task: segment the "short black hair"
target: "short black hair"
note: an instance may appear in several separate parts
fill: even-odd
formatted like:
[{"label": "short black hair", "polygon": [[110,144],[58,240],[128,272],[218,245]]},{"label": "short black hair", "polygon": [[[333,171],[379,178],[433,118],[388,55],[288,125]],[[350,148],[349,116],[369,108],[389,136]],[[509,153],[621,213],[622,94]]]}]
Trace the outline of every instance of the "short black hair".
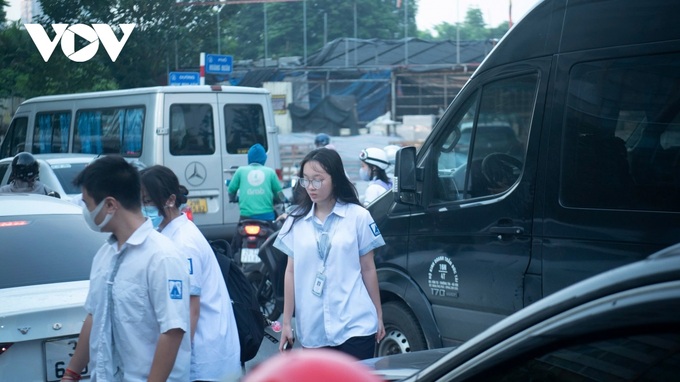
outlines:
[{"label": "short black hair", "polygon": [[125,208],[129,210],[139,210],[141,207],[141,183],[138,170],[119,155],[108,155],[95,160],[84,168],[73,181],[74,185],[84,188],[97,204],[107,197],[113,197]]}]

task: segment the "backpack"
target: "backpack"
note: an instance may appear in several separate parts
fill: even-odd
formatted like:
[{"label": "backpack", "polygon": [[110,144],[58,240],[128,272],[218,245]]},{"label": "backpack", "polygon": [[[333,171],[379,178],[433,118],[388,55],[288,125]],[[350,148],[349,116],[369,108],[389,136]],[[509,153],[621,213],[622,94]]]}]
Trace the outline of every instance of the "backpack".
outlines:
[{"label": "backpack", "polygon": [[240,358],[242,364],[254,358],[257,354],[265,334],[266,321],[260,310],[255,290],[241,269],[233,260],[230,245],[226,240],[218,239],[209,242],[215,254],[228,290],[231,300],[237,327],[241,351]]}]

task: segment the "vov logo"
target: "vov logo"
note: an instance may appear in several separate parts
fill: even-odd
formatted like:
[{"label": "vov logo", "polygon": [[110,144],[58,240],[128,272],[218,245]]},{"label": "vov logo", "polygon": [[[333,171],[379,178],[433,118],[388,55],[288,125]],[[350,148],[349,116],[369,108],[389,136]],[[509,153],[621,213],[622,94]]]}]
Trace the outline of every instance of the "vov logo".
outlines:
[{"label": "vov logo", "polygon": [[[61,42],[61,49],[66,57],[75,62],[85,62],[91,59],[97,53],[100,41],[113,62],[115,62],[131,34],[136,24],[120,24],[119,26],[124,35],[119,41],[112,29],[108,24],[93,24],[90,26],[83,24],[75,24],[70,26],[67,24],[53,24],[51,25],[56,34],[54,39],[50,39],[42,25],[38,24],[24,24],[25,27],[34,43],[38,49],[44,61],[48,62],[58,43]],[[89,42],[88,44],[77,51],[75,49],[75,37],[76,35]]]}]

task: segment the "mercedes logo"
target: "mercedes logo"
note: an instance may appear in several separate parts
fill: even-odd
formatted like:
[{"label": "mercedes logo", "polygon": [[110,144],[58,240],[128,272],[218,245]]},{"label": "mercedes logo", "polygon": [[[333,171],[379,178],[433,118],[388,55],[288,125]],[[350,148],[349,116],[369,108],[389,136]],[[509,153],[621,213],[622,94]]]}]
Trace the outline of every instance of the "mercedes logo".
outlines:
[{"label": "mercedes logo", "polygon": [[207,174],[207,170],[201,163],[197,162],[192,162],[185,168],[185,177],[188,183],[193,186],[198,186],[204,183],[206,179]]}]

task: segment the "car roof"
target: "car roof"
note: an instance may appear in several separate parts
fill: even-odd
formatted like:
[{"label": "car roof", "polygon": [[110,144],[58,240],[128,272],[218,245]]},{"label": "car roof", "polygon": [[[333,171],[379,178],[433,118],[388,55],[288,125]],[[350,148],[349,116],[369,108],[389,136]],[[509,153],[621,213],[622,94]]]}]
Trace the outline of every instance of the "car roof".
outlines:
[{"label": "car roof", "polygon": [[[76,163],[88,163],[97,158],[97,155],[91,154],[63,153],[53,153],[49,154],[32,154],[36,160],[45,162],[51,165],[53,164]],[[1,159],[0,158],[0,162],[11,162],[15,156],[5,158]]]},{"label": "car roof", "polygon": [[565,288],[507,317],[466,342],[436,362],[421,371],[416,375],[425,375],[429,373],[437,373],[437,369],[444,367],[448,370],[452,370],[479,354],[491,348],[497,344],[531,327],[579,306],[615,294],[638,288],[661,283],[680,280],[680,243],[651,255],[647,259],[626,265],[597,275]]},{"label": "car roof", "polygon": [[72,163],[88,163],[97,158],[99,156],[92,154],[63,153],[54,153],[50,154],[33,154],[36,159],[44,160],[51,165],[53,164]]},{"label": "car roof", "polygon": [[53,214],[82,214],[82,208],[70,202],[64,200],[49,196],[37,194],[19,193],[0,193],[0,217],[13,216],[19,216]]}]

